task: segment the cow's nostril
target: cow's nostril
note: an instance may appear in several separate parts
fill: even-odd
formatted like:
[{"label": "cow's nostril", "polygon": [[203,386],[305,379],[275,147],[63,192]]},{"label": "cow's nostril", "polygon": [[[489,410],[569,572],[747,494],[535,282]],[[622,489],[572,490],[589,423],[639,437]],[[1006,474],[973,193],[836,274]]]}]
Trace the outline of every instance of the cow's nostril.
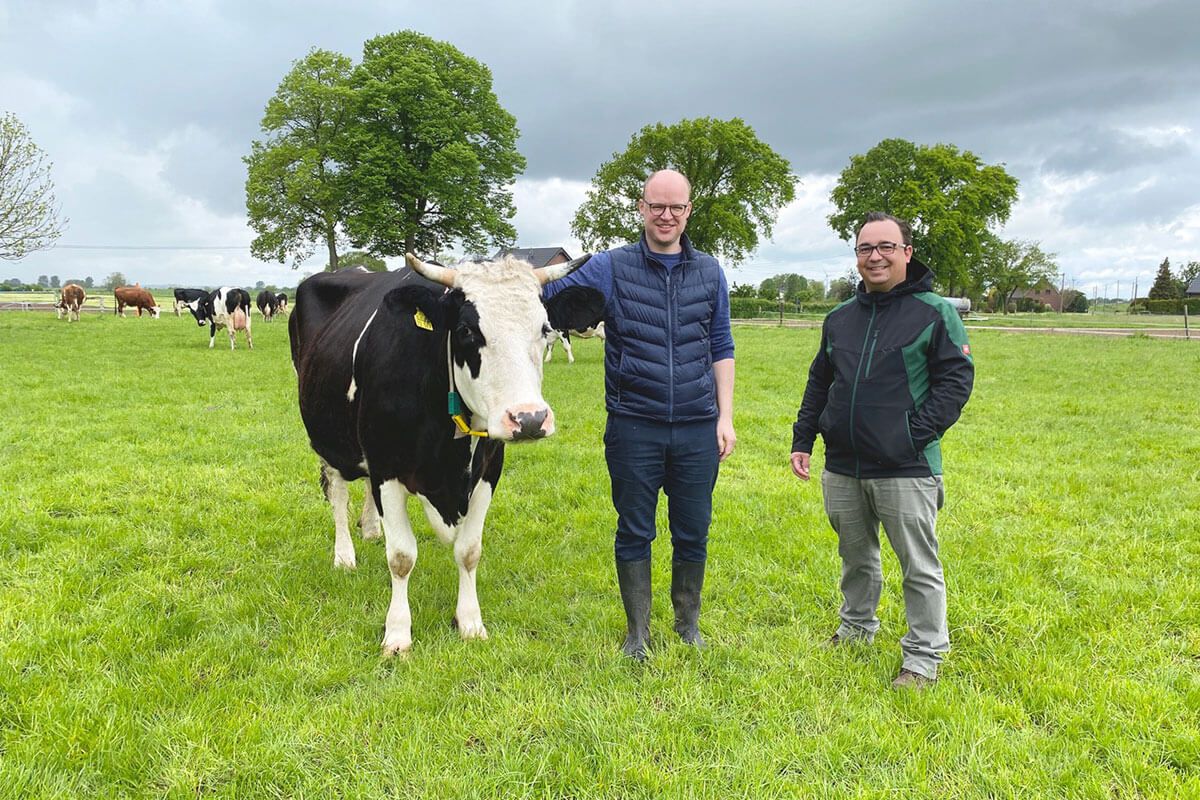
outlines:
[{"label": "cow's nostril", "polygon": [[546,434],[543,426],[549,411],[544,409],[536,412],[522,412],[514,415],[510,413],[509,417],[516,423],[516,430],[514,430],[514,439],[534,439],[543,438]]}]

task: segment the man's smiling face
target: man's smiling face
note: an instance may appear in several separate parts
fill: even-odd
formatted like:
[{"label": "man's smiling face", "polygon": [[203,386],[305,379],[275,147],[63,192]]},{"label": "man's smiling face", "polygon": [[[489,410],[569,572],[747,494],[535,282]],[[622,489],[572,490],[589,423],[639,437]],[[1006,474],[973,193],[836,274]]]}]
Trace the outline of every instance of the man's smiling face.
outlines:
[{"label": "man's smiling face", "polygon": [[[857,256],[857,268],[868,292],[887,292],[905,280],[907,273],[907,266],[912,254],[912,246],[904,244],[900,228],[896,223],[889,220],[868,222],[860,231],[856,244],[856,248],[873,247],[865,256],[861,252]],[[881,252],[878,245],[895,245],[894,251],[886,255]]]}]

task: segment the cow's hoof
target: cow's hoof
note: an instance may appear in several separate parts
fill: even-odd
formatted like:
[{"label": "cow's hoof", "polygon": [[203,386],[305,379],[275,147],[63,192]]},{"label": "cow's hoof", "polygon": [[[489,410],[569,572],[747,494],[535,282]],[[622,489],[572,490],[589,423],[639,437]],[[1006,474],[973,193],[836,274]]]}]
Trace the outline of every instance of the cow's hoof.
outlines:
[{"label": "cow's hoof", "polygon": [[334,567],[339,569],[356,570],[356,555],[352,552],[348,554],[335,553],[334,560]]},{"label": "cow's hoof", "polygon": [[385,657],[403,656],[407,656],[411,650],[412,642],[410,636],[405,635],[403,636],[398,635],[393,637],[386,636],[382,644],[382,652]]},{"label": "cow's hoof", "polygon": [[486,629],[482,621],[478,616],[473,620],[467,620],[464,614],[464,617],[455,616],[452,620],[452,626],[458,629],[460,636],[463,640],[468,640],[475,639],[486,640],[488,636]]}]

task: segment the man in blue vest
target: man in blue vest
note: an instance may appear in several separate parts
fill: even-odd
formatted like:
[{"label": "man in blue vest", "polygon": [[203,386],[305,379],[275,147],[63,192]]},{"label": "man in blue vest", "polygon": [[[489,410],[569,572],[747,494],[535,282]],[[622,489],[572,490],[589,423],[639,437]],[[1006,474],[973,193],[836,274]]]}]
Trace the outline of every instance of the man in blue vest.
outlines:
[{"label": "man in blue vest", "polygon": [[616,573],[627,618],[627,635],[621,652],[640,661],[648,655],[651,600],[651,553],[659,491],[666,493],[673,551],[671,597],[675,618],[674,629],[685,643],[703,648],[698,622],[712,510],[712,495],[720,463],[733,452],[736,439],[733,423],[734,347],[731,334],[727,283],[717,259],[694,249],[684,232],[692,210],[689,181],[676,170],[660,170],[646,180],[638,206],[645,232],[638,242],[597,254],[576,272],[547,286],[547,297],[571,285],[591,286],[605,295],[605,382],[608,417],[604,440],[617,523],[615,542]]}]

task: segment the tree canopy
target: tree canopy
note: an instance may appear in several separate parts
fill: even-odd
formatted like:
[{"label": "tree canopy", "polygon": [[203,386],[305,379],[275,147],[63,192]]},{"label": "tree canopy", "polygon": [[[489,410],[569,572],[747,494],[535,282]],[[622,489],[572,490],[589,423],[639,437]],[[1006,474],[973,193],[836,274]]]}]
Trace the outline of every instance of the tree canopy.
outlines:
[{"label": "tree canopy", "polygon": [[267,105],[261,127],[268,137],[264,142],[254,141],[246,161],[248,172],[246,189],[249,223],[257,234],[250,248],[256,258],[283,263],[291,258],[293,269],[313,254],[318,243],[326,245],[332,270],[337,268],[337,248],[343,237],[340,228],[345,219],[348,202],[342,164],[347,132],[354,122],[354,96],[348,82],[353,68],[349,58],[328,51],[314,50],[294,64]]},{"label": "tree canopy", "polygon": [[267,106],[262,125],[266,140],[253,142],[247,162],[247,208],[256,236],[251,249],[256,257],[299,266],[322,243],[328,251],[328,269],[340,268],[338,246],[348,243],[375,256],[401,255],[408,251],[429,254],[455,242],[472,251],[512,243],[516,233],[510,221],[515,212],[509,188],[526,163],[516,148],[517,130],[514,117],[499,105],[488,68],[450,45],[408,30],[368,40],[361,63],[356,68],[348,57],[317,49],[293,65]]},{"label": "tree canopy", "polygon": [[643,223],[637,209],[646,177],[660,169],[677,169],[691,181],[693,207],[686,232],[695,247],[736,264],[746,259],[758,246],[761,236],[770,237],[779,209],[794,199],[796,179],[787,160],[763,143],[742,119],[720,120],[706,117],[665,125],[648,125],[633,136],[627,148],[599,167],[585,200],[573,218],[571,229],[587,250],[597,250],[640,238]]},{"label": "tree canopy", "polygon": [[61,235],[68,220],[60,218],[50,174],[51,166],[44,153],[33,141],[25,127],[15,115],[7,113],[0,115],[0,258],[16,261],[31,252],[50,247]]},{"label": "tree canopy", "polygon": [[1154,283],[1149,291],[1148,298],[1153,300],[1158,299],[1175,299],[1183,297],[1185,288],[1182,281],[1176,278],[1172,273],[1169,258],[1164,258],[1159,267]]},{"label": "tree canopy", "polygon": [[1033,242],[1003,240],[989,234],[984,239],[980,261],[987,276],[985,285],[995,292],[998,307],[1007,313],[1008,304],[1017,290],[1031,288],[1048,281],[1056,275],[1058,270],[1054,254],[1043,252],[1038,244]]},{"label": "tree canopy", "polygon": [[432,254],[457,241],[468,251],[485,249],[489,243],[503,247],[515,241],[516,233],[510,221],[515,212],[510,186],[526,165],[516,146],[518,132],[514,117],[502,107],[492,89],[491,70],[454,47],[410,30],[371,39],[365,44],[363,59],[351,81],[358,100],[358,119],[349,138],[347,174],[351,202],[346,227],[354,244],[380,256],[401,255],[407,252]]},{"label": "tree canopy", "polygon": [[901,139],[886,139],[864,154],[853,156],[830,195],[836,211],[827,218],[831,227],[842,238],[850,242],[868,211],[882,211],[906,220],[912,225],[914,247],[920,258],[933,269],[940,285],[950,293],[964,292],[970,284],[970,266],[983,256],[984,237],[991,227],[1005,222],[1017,197],[1018,180],[1007,173],[1002,165],[985,165],[977,155],[948,144],[920,145]]}]

